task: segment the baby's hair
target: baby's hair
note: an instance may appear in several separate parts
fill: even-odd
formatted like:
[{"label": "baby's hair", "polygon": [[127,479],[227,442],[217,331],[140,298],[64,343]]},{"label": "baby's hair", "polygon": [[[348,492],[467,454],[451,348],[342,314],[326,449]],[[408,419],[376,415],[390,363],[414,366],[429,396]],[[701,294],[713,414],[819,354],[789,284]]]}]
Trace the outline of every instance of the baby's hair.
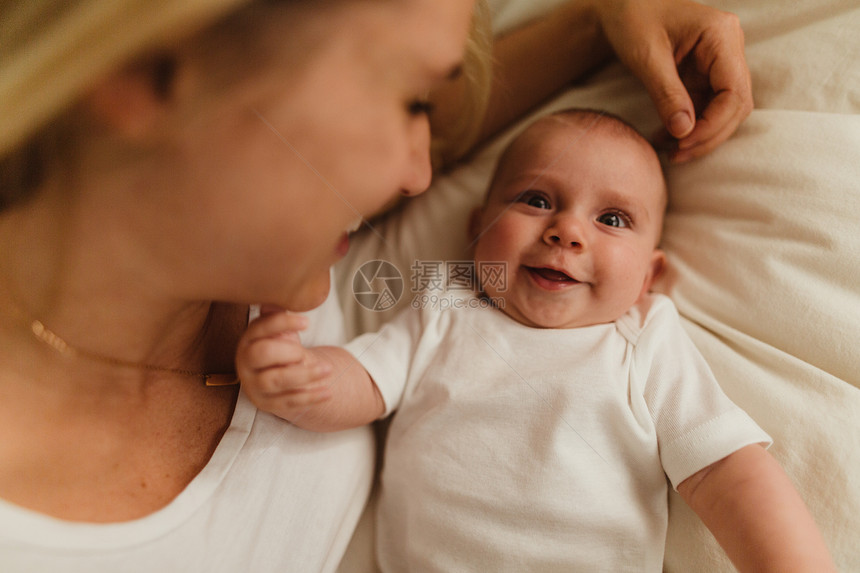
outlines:
[{"label": "baby's hair", "polygon": [[555,118],[562,120],[569,119],[571,124],[585,125],[589,128],[602,128],[619,135],[625,135],[643,143],[647,146],[652,147],[650,143],[632,124],[622,117],[608,111],[590,108],[566,108],[552,113],[540,119]]}]

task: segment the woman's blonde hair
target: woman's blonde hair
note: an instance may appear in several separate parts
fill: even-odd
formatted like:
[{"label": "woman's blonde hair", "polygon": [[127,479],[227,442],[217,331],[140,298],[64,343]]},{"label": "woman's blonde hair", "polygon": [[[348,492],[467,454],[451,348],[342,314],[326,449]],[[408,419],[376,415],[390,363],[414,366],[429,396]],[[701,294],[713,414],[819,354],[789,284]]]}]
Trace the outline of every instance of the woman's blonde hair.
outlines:
[{"label": "woman's blonde hair", "polygon": [[491,25],[491,13],[487,0],[476,0],[474,8],[472,23],[465,50],[462,71],[464,84],[462,98],[456,115],[450,123],[434,133],[431,145],[431,157],[435,170],[449,165],[464,157],[476,144],[489,101],[492,82],[493,64],[492,56],[493,36]]},{"label": "woman's blonde hair", "polygon": [[63,130],[48,127],[103,75],[137,55],[203,28],[250,0],[0,0],[0,126],[0,210],[38,185],[48,160],[64,150]]},{"label": "woman's blonde hair", "polygon": [[[42,181],[52,162],[71,152],[69,108],[102,76],[135,57],[210,26],[253,0],[0,0],[0,180],[0,210],[30,194]],[[433,144],[434,156],[448,160],[459,157],[472,146],[479,130],[489,95],[491,34],[486,0],[477,0],[472,31],[469,38],[463,68],[467,95],[456,119]],[[292,4],[313,6],[315,0],[289,0]]]},{"label": "woman's blonde hair", "polygon": [[26,139],[77,98],[99,77],[144,50],[199,29],[249,0],[4,0],[0,4],[0,36],[3,40],[0,55],[0,116],[3,128],[0,132],[0,155],[5,154]]}]

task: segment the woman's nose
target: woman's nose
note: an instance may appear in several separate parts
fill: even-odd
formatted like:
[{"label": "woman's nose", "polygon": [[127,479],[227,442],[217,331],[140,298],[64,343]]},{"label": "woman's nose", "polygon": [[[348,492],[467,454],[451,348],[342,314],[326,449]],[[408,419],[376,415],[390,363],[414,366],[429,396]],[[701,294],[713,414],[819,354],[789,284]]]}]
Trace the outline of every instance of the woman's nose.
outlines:
[{"label": "woman's nose", "polygon": [[544,233],[543,238],[547,244],[555,245],[564,247],[583,248],[585,245],[585,233],[581,222],[573,216],[562,217],[554,220]]},{"label": "woman's nose", "polygon": [[426,191],[430,184],[432,175],[430,156],[430,131],[429,122],[426,117],[416,121],[412,129],[413,131],[410,135],[410,145],[405,174],[401,186],[401,193],[407,196],[416,196]]}]

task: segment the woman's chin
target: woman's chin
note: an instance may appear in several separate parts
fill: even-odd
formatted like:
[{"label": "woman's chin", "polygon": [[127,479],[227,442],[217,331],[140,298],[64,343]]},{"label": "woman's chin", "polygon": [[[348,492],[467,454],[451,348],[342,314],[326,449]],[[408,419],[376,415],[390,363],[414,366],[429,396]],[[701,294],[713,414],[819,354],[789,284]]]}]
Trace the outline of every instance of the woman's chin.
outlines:
[{"label": "woman's chin", "polygon": [[311,310],[318,307],[323,304],[328,296],[331,286],[331,280],[330,273],[327,269],[319,278],[309,279],[295,292],[289,298],[288,303],[282,306],[294,312],[303,312]]}]

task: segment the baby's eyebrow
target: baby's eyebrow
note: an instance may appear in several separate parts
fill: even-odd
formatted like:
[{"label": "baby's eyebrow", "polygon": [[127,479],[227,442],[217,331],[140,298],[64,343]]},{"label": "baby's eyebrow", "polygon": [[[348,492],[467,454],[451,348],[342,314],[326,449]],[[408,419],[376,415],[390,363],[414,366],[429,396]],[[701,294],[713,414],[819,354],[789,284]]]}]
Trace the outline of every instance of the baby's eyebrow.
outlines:
[{"label": "baby's eyebrow", "polygon": [[646,223],[649,219],[648,210],[643,207],[641,203],[632,198],[628,195],[620,193],[612,189],[605,189],[600,192],[605,202],[624,211],[632,217],[637,219],[642,218]]}]

